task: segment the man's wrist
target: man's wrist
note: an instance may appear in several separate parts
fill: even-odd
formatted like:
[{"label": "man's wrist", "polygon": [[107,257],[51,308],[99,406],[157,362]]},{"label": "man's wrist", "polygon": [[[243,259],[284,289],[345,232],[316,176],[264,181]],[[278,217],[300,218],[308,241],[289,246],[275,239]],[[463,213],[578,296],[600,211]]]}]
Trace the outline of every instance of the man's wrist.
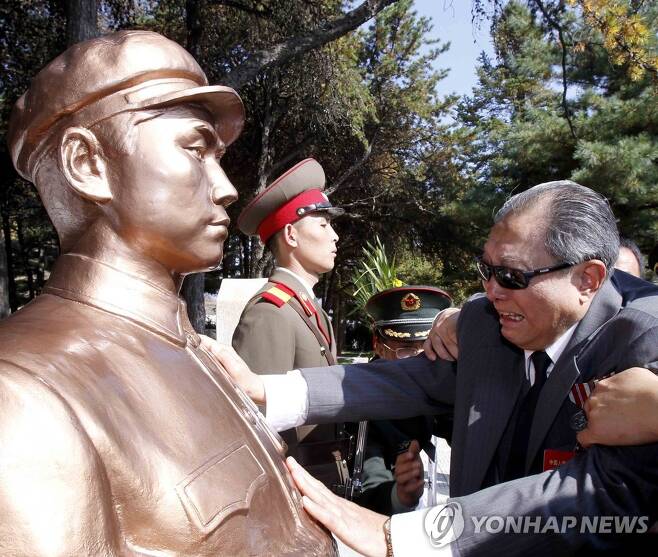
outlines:
[{"label": "man's wrist", "polygon": [[383,529],[385,538],[386,548],[386,557],[394,557],[392,542],[391,527],[391,517],[388,517],[383,525]]}]

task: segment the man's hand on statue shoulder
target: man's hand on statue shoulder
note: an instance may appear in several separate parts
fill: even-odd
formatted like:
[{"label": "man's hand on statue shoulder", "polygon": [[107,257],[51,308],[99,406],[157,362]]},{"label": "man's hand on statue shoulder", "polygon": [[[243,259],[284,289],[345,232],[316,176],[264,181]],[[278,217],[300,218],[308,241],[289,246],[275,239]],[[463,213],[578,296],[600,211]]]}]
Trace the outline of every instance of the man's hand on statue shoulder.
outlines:
[{"label": "man's hand on statue shoulder", "polygon": [[438,357],[445,360],[454,361],[458,359],[457,324],[460,311],[458,308],[447,308],[439,313],[435,319],[429,334],[428,338],[424,343],[423,348],[428,359],[434,361]]},{"label": "man's hand on statue shoulder", "polygon": [[265,390],[263,381],[261,377],[251,371],[247,365],[231,346],[221,344],[207,336],[200,335],[201,340],[201,344],[210,354],[216,358],[236,384],[257,404],[261,405],[265,405]]},{"label": "man's hand on statue shoulder", "polygon": [[648,369],[642,368],[631,368],[611,377],[598,381],[584,407],[588,420],[588,427],[577,434],[578,441],[585,447],[595,444],[610,445],[635,445],[658,442],[658,376]]}]

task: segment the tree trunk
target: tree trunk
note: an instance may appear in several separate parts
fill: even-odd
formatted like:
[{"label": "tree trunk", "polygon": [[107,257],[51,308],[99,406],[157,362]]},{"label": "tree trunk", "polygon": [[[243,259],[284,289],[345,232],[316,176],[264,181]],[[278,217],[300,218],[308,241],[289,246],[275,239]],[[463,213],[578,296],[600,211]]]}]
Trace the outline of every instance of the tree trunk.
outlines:
[{"label": "tree trunk", "polygon": [[7,291],[10,308],[12,312],[17,310],[18,306],[16,291],[16,287],[14,271],[13,255],[11,241],[11,227],[9,222],[9,218],[7,214],[2,214],[2,235],[4,242],[3,246],[6,263]]},{"label": "tree trunk", "polygon": [[4,235],[0,231],[0,257],[0,319],[8,316],[10,312],[9,297],[9,291],[8,270],[4,244]]},{"label": "tree trunk", "polygon": [[201,15],[205,5],[205,0],[186,0],[186,27],[187,31],[186,42],[186,48],[195,59],[199,60],[201,53],[200,47],[203,34],[203,28]]},{"label": "tree trunk", "polygon": [[[274,72],[268,72],[264,79],[263,86],[265,90],[264,112],[261,125],[261,146],[258,163],[257,174],[257,188],[254,195],[258,195],[266,188],[269,175],[272,164],[273,154],[270,140],[273,132],[276,118],[276,101],[278,97],[279,82],[278,75]],[[262,278],[267,268],[271,266],[271,253],[265,253],[264,247],[260,241],[251,237],[248,241],[249,247],[244,256],[248,256],[249,278]]]},{"label": "tree trunk", "polygon": [[204,273],[199,273],[190,275],[185,278],[181,291],[181,296],[185,299],[187,306],[187,311],[191,324],[198,333],[205,333],[205,325],[206,317],[204,299],[204,289],[205,277]]},{"label": "tree trunk", "polygon": [[65,0],[66,15],[67,15],[66,34],[67,44],[70,45],[95,37],[99,35],[97,23],[97,0]]},{"label": "tree trunk", "polygon": [[29,250],[25,244],[23,230],[23,221],[19,218],[17,221],[17,239],[19,254],[19,259],[23,264],[23,270],[26,277],[28,289],[28,301],[33,299],[36,295],[32,273],[30,265]]}]

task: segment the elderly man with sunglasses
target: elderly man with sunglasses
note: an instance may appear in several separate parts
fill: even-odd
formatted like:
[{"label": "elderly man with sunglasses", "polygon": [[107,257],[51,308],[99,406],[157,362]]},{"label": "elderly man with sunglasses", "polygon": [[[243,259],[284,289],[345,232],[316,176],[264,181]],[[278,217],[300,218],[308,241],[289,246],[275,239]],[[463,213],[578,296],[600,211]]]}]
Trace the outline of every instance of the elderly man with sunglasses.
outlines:
[{"label": "elderly man with sunglasses", "polygon": [[[443,507],[393,516],[392,520],[337,499],[306,475],[293,461],[288,464],[304,495],[306,509],[344,541],[365,555],[565,555],[618,550],[635,544],[638,536],[621,536],[620,531],[642,534],[656,521],[658,510],[658,444],[578,448],[576,434],[583,426],[582,407],[593,380],[637,366],[658,371],[658,287],[621,272],[611,272],[620,246],[615,220],[606,200],[590,189],[566,180],[538,185],[509,199],[497,214],[478,265],[485,291],[463,305],[457,322],[459,356],[456,362],[420,356],[400,361],[304,370],[266,379],[251,374],[227,351],[220,356],[253,399],[266,404],[267,420],[281,428],[301,422],[394,418],[445,412],[453,415],[450,500]],[[648,547],[640,534],[639,548]],[[278,393],[285,383],[285,397]]]}]

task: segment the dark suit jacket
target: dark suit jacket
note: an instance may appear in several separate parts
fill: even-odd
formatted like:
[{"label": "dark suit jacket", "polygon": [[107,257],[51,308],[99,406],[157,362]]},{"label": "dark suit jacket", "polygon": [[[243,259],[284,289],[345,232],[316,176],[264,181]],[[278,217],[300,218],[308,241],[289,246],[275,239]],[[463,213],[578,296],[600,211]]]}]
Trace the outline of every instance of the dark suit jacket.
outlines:
[{"label": "dark suit jacket", "polygon": [[[620,540],[570,530],[563,533],[525,536],[521,534],[500,535],[476,534],[471,516],[519,516],[648,515],[653,523],[658,512],[658,445],[635,447],[595,447],[579,455],[555,471],[542,473],[481,490],[495,482],[495,473],[509,421],[524,380],[523,351],[501,338],[497,314],[486,298],[479,296],[464,304],[458,327],[460,354],[458,363],[430,362],[423,356],[395,362],[386,361],[320,370],[302,370],[309,387],[309,421],[402,418],[419,414],[454,413],[451,465],[451,494],[462,504],[466,527],[456,546],[466,554],[566,554],[585,547],[611,547]],[[531,430],[526,463],[528,475],[545,448],[575,448],[576,437],[568,422],[577,409],[567,398],[573,384],[638,365],[658,370],[658,288],[621,272],[603,285],[547,380],[540,397]],[[420,522],[417,535],[426,535]]]}]

